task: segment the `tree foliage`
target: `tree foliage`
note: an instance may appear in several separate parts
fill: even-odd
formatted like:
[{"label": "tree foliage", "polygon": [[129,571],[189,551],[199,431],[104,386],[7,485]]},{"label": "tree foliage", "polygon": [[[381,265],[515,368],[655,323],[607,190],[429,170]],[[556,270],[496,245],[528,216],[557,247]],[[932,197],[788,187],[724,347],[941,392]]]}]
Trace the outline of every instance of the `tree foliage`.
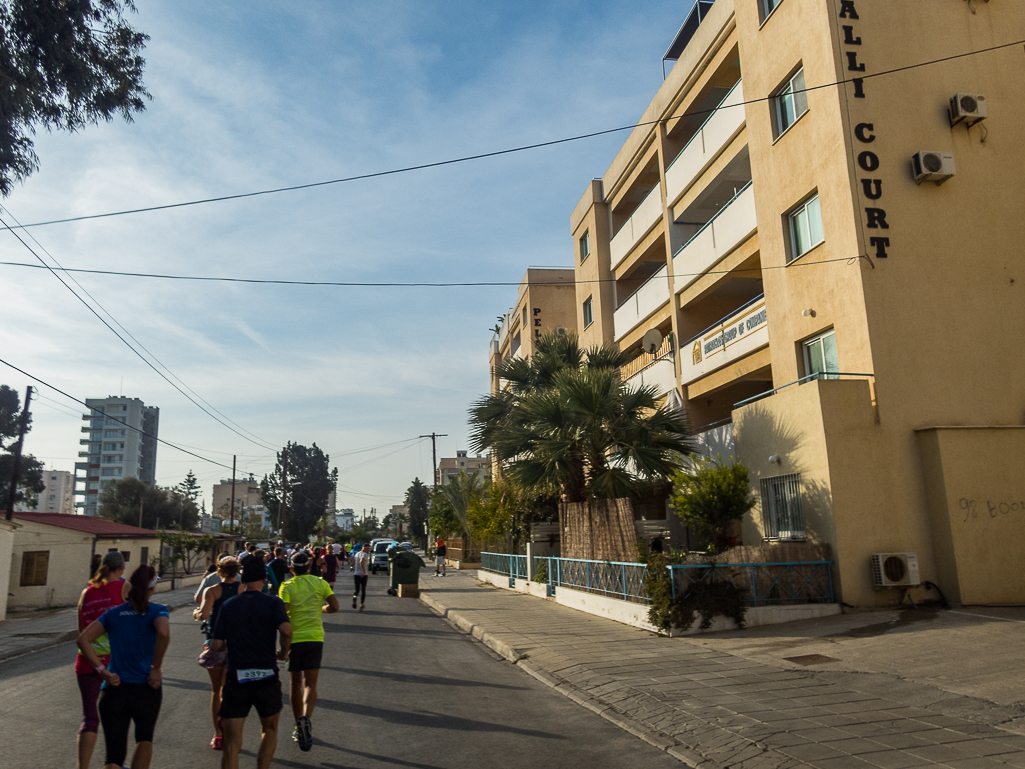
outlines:
[{"label": "tree foliage", "polygon": [[[133,476],[110,481],[99,495],[98,515],[123,524],[152,529],[177,529],[188,531],[195,529],[199,522],[199,509],[195,502],[180,492],[177,487],[169,489],[151,485]],[[140,520],[140,503],[141,507],[141,525]]]},{"label": "tree foliage", "polygon": [[482,543],[500,542],[506,552],[514,553],[519,552],[520,545],[529,537],[531,525],[537,522],[549,522],[558,518],[558,503],[556,498],[534,495],[525,491],[506,478],[500,478],[486,483],[467,511],[467,521],[473,537]]},{"label": "tree foliage", "polygon": [[446,538],[453,536],[461,536],[464,532],[463,526],[453,510],[451,502],[441,486],[433,488],[428,523],[432,536],[442,536]]},{"label": "tree foliage", "polygon": [[[22,407],[18,392],[6,385],[0,385],[0,505],[6,507],[9,492],[14,460],[12,450],[17,438]],[[20,465],[18,486],[15,497],[16,507],[31,507],[35,505],[38,496],[45,488],[43,465],[33,456],[23,452]],[[30,412],[26,433],[31,430],[32,417]]]},{"label": "tree foliage", "polygon": [[428,520],[430,509],[430,490],[417,476],[407,490],[404,501],[407,508],[411,536],[421,540],[424,535],[424,527]]},{"label": "tree foliage", "polygon": [[674,489],[670,499],[670,505],[686,526],[690,527],[695,534],[709,543],[715,553],[728,548],[728,542],[734,523],[740,520],[755,504],[748,485],[748,471],[745,465],[738,462],[724,462],[718,457],[714,459],[695,459],[689,469],[678,471],[673,477]]},{"label": "tree foliage", "polygon": [[277,462],[274,472],[264,477],[261,483],[261,494],[264,504],[270,512],[272,522],[277,522],[282,496],[281,482],[283,462],[286,468],[285,476],[287,485],[283,539],[289,541],[306,542],[311,534],[315,533],[327,509],[330,493],[337,485],[337,470],[329,471],[329,457],[314,443],[311,447],[289,442],[277,455]]},{"label": "tree foliage", "polygon": [[511,480],[527,492],[546,495],[561,494],[569,502],[630,496],[651,481],[670,477],[681,456],[692,452],[684,414],[658,405],[658,389],[651,387],[629,388],[621,379],[618,368],[626,362],[626,355],[608,347],[580,348],[574,335],[547,334],[539,339],[530,360],[514,357],[502,362],[497,373],[509,385],[499,393],[481,398],[470,409],[471,441],[477,451],[491,450]]},{"label": "tree foliage", "polygon": [[171,562],[182,566],[185,572],[192,573],[196,559],[212,549],[217,542],[217,538],[210,534],[202,535],[196,535],[186,531],[174,531],[160,530],[158,535],[162,544],[171,550]]},{"label": "tree foliage", "polygon": [[76,131],[89,124],[112,120],[116,114],[131,122],[134,113],[142,111],[149,96],[142,83],[144,60],[141,54],[148,36],[133,29],[125,20],[125,13],[136,11],[132,0],[0,0],[0,194],[9,195],[15,182],[26,178],[39,167],[32,137],[38,127]]},{"label": "tree foliage", "polygon": [[194,502],[197,502],[201,492],[199,484],[191,468],[184,479],[174,488],[184,496]]}]

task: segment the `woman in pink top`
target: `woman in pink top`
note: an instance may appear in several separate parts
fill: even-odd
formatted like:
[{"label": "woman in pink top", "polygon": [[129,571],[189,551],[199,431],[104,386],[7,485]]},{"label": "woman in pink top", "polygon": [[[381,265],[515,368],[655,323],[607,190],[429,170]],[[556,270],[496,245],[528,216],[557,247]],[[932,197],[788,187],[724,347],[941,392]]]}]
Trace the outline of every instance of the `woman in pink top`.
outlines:
[{"label": "woman in pink top", "polygon": [[[80,597],[78,604],[78,628],[80,632],[111,608],[123,604],[130,585],[122,578],[125,567],[124,559],[120,552],[111,551],[104,556],[97,571]],[[79,652],[74,666],[81,695],[83,711],[83,720],[78,731],[78,769],[88,769],[97,737],[99,718],[97,704],[103,679]],[[110,655],[109,641],[105,633],[92,644],[93,649],[104,665],[108,663]]]}]

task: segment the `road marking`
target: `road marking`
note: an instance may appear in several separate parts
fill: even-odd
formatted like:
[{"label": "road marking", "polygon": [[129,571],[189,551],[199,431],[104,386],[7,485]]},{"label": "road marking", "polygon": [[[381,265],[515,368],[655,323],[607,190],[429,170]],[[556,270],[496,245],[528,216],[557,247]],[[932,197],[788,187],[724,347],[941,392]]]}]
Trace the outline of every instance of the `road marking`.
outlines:
[{"label": "road marking", "polygon": [[1025,620],[1020,620],[998,617],[987,615],[983,615],[954,610],[949,610],[951,613],[980,618],[985,618],[994,620],[1003,621],[1025,624]]}]

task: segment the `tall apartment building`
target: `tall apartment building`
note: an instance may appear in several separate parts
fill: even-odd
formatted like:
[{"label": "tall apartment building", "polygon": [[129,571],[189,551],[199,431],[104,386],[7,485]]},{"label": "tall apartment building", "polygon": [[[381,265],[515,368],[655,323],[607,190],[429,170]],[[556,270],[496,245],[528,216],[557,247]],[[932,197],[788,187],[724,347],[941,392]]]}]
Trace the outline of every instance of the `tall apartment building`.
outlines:
[{"label": "tall apartment building", "polygon": [[576,333],[574,298],[575,294],[574,283],[575,277],[573,268],[529,267],[518,287],[517,300],[513,308],[505,315],[491,341],[489,356],[491,376],[491,393],[497,392],[501,386],[496,373],[501,362],[512,357],[531,357],[536,339],[547,333]]},{"label": "tall apartment building", "polygon": [[39,494],[35,507],[25,509],[42,513],[74,514],[74,505],[73,498],[75,479],[73,472],[54,470],[44,470],[43,480],[46,485],[45,489]]},{"label": "tall apartment building", "polygon": [[113,480],[134,475],[149,484],[155,483],[155,467],[159,421],[159,408],[145,406],[141,399],[111,396],[105,399],[87,399],[86,403],[92,411],[82,417],[86,423],[81,432],[89,434],[79,441],[86,449],[79,452],[79,457],[86,460],[75,464],[75,495],[83,498],[75,503],[76,511],[91,516],[97,515],[98,494]]},{"label": "tall apartment building", "polygon": [[457,450],[457,456],[453,458],[443,458],[439,460],[435,485],[440,486],[448,485],[454,477],[458,476],[462,472],[469,476],[478,471],[481,482],[492,478],[492,464],[490,455],[469,457],[466,450]]},{"label": "tall apartment building", "polygon": [[[1025,36],[1025,4],[958,0],[698,0],[665,56],[673,67],[603,177],[590,181],[570,220],[576,255],[576,319],[583,344],[608,343],[635,354],[623,377],[653,384],[682,401],[698,437],[747,463],[757,507],[743,522],[743,542],[828,541],[843,601],[859,605],[895,603],[902,594],[878,585],[934,583],[955,603],[1011,603],[1025,600],[1019,555],[1025,548],[1025,358],[1020,331],[1025,325],[1025,197],[1020,182],[1025,163],[1025,82],[1021,41]],[[652,353],[641,350],[641,339],[651,328],[660,331],[664,346]],[[914,597],[937,597],[921,586]]]}]

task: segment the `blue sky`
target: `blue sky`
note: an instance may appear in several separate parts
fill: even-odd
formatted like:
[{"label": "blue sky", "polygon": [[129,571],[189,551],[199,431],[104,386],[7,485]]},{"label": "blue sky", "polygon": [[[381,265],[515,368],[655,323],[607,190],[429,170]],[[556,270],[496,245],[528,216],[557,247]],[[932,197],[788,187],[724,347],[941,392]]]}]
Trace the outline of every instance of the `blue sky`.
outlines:
[{"label": "blue sky", "polygon": [[[636,121],[662,81],[661,58],[691,2],[350,3],[337,1],[214,3],[180,1],[142,4],[133,23],[148,34],[146,84],[154,99],[131,125],[118,120],[73,134],[40,132],[35,145],[43,167],[2,204],[23,223],[293,185],[442,160],[630,124]],[[382,509],[400,501],[413,476],[431,477],[430,442],[342,456],[346,452],[438,432],[440,457],[467,447],[466,407],[488,388],[488,330],[515,300],[515,288],[350,288],[255,286],[77,275],[77,280],[188,386],[241,426],[277,448],[288,440],[322,446],[340,470],[339,507]],[[527,266],[571,264],[570,213],[591,178],[602,175],[625,137],[625,133],[435,169],[278,195],[39,228],[32,233],[63,266],[239,277],[368,281],[519,281]],[[123,393],[161,407],[160,437],[227,464],[239,453],[239,469],[261,475],[274,467],[272,452],[243,440],[209,418],[145,366],[46,271],[0,266],[6,300],[0,342],[3,358],[80,398]],[[80,408],[41,400],[25,448],[56,469],[72,469],[79,449]],[[172,485],[193,469],[209,499],[210,485],[231,473],[163,446],[158,452],[158,483]],[[2,261],[32,261],[32,255],[6,234]],[[28,379],[4,368],[0,380],[23,391]]]}]

